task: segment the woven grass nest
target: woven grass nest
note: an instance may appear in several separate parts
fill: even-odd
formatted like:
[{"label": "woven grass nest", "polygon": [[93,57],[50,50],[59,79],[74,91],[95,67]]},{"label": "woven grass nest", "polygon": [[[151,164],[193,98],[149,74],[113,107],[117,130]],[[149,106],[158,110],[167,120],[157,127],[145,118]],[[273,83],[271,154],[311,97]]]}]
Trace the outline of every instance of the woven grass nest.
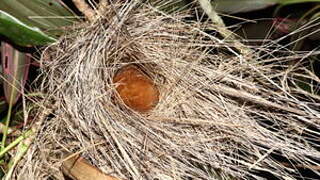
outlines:
[{"label": "woven grass nest", "polygon": [[[24,180],[28,179],[39,180],[49,179],[62,180],[61,165],[68,155],[77,153],[103,172],[123,180],[154,179],[257,179],[262,178],[264,172],[282,179],[296,179],[299,175],[296,167],[304,166],[311,169],[319,163],[320,154],[313,138],[318,136],[320,118],[319,101],[315,96],[290,89],[289,83],[296,69],[284,65],[288,61],[305,56],[288,51],[286,57],[274,57],[267,45],[251,49],[250,54],[242,54],[234,48],[232,42],[227,43],[208,31],[213,29],[212,22],[187,20],[187,12],[171,15],[165,14],[145,3],[137,7],[134,2],[118,3],[105,9],[105,15],[93,23],[85,25],[62,38],[44,52],[42,64],[42,89],[47,95],[39,112],[52,112],[39,120],[41,127],[27,154],[16,169],[14,179]],[[134,66],[151,79],[159,92],[159,98],[154,108],[146,112],[139,112],[127,106],[115,90],[119,84],[114,82],[114,77],[123,67]]]}]

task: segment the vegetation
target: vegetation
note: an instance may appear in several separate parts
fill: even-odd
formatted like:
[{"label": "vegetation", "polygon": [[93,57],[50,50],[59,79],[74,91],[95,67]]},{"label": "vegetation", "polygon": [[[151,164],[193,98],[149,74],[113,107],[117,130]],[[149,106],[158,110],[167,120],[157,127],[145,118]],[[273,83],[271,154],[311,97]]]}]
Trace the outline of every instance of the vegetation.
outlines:
[{"label": "vegetation", "polygon": [[[1,66],[0,96],[1,142],[0,154],[2,171],[6,179],[10,179],[11,175],[15,166],[27,150],[37,129],[34,110],[39,108],[37,101],[43,97],[43,92],[37,92],[39,84],[36,80],[39,74],[41,50],[53,43],[67,32],[69,28],[77,23],[83,22],[84,18],[79,18],[83,15],[93,22],[92,16],[88,17],[84,10],[71,4],[66,4],[58,0],[31,0],[27,1],[19,0],[2,0],[0,10]],[[269,62],[274,66],[285,67],[294,69],[294,76],[287,84],[294,91],[320,99],[320,57],[319,52],[320,28],[320,0],[237,0],[217,0],[212,2],[210,8],[215,11],[199,6],[191,0],[180,0],[179,3],[163,4],[149,0],[157,7],[161,5],[161,10],[167,13],[174,13],[183,9],[197,9],[206,12],[209,18],[214,22],[213,26],[218,30],[219,35],[228,40],[236,42],[235,47],[236,51],[246,51],[246,47],[261,46],[267,43],[271,46],[274,41],[274,50],[278,53],[270,54],[261,49],[262,57],[274,56],[278,58],[310,52],[311,56],[297,58],[291,61]],[[92,4],[98,4],[94,0]],[[216,34],[211,31],[207,33]],[[202,22],[208,20],[204,18]]]}]

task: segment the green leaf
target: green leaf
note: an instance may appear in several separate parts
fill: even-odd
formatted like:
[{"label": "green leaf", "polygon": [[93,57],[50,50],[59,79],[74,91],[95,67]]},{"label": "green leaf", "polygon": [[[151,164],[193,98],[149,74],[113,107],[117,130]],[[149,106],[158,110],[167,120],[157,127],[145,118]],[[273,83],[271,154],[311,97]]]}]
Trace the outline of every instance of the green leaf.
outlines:
[{"label": "green leaf", "polygon": [[283,5],[294,4],[301,3],[316,2],[320,2],[320,0],[278,0],[278,3]]},{"label": "green leaf", "polygon": [[214,0],[216,1],[211,1],[213,6],[217,12],[232,13],[230,14],[234,13],[247,12],[261,9],[277,4],[278,1],[282,1],[280,0]]},{"label": "green leaf", "polygon": [[233,14],[231,13],[237,13],[248,12],[261,9],[277,4],[285,5],[292,4],[300,3],[315,2],[320,2],[320,0],[213,0],[215,1],[211,1],[213,6],[214,7],[216,11],[221,12]]},{"label": "green leaf", "polygon": [[1,34],[8,38],[14,43],[21,46],[23,46],[44,45],[55,41],[55,39],[45,34],[40,30],[37,28],[33,28],[28,26],[14,17],[9,14],[5,12],[0,10],[0,34]]},{"label": "green leaf", "polygon": [[55,37],[56,38],[64,33],[63,27],[71,26],[77,19],[73,12],[66,7],[61,1],[55,0],[27,0],[29,1],[21,0],[1,0],[0,11],[0,34],[4,35],[14,43],[21,46],[25,46],[44,45],[55,41]]},{"label": "green leaf", "polygon": [[60,0],[7,0],[1,0],[1,4],[0,9],[10,14],[15,17],[28,26],[40,28],[42,30],[47,34],[51,36],[59,36],[62,32],[61,27],[69,26],[73,24],[77,19],[73,12],[67,8],[67,6],[63,4]]},{"label": "green leaf", "polygon": [[2,65],[4,82],[3,86],[4,90],[5,98],[9,105],[14,105],[18,100],[21,95],[21,91],[23,90],[27,77],[29,69],[30,63],[30,58],[27,54],[20,52],[12,47],[12,46],[6,43],[2,43],[1,45],[2,57]]}]

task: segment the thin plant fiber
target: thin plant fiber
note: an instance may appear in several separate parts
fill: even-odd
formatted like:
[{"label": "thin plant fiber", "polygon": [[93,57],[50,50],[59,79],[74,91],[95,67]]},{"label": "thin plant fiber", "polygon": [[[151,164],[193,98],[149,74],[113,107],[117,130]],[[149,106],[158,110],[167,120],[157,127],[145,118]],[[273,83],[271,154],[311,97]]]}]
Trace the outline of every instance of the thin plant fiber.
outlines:
[{"label": "thin plant fiber", "polygon": [[[40,180],[50,179],[62,180],[61,164],[66,157],[73,153],[79,153],[103,172],[122,179],[162,179],[166,180],[181,179],[263,179],[262,172],[283,179],[296,179],[299,175],[296,166],[313,167],[319,165],[320,152],[314,138],[319,137],[319,124],[320,120],[319,101],[317,97],[291,90],[289,84],[295,69],[286,67],[285,62],[299,58],[304,58],[305,54],[296,54],[290,52],[287,58],[278,58],[271,55],[260,59],[271,51],[264,47],[252,48],[252,54],[240,55],[232,45],[206,32],[213,27],[210,21],[186,21],[187,13],[167,15],[146,4],[137,6],[136,2],[126,2],[106,7],[104,15],[97,21],[69,34],[47,49],[42,62],[43,78],[42,90],[47,96],[44,103],[56,103],[55,107],[51,109],[52,114],[44,119],[37,136],[24,159],[19,163],[14,179],[23,180],[27,179]],[[130,64],[137,66],[153,79],[160,92],[160,100],[156,107],[148,113],[138,113],[125,106],[117,97],[113,77],[120,68]]]}]

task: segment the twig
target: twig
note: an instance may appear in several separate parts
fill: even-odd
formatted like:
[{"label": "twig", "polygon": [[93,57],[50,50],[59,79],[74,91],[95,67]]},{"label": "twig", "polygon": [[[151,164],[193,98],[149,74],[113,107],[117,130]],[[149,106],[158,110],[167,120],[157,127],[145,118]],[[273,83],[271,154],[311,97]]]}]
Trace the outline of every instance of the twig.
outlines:
[{"label": "twig", "polygon": [[45,110],[47,111],[42,111],[42,112],[38,117],[39,121],[38,121],[32,126],[31,130],[29,130],[26,132],[21,136],[14,141],[15,144],[11,143],[8,147],[5,148],[9,148],[10,145],[13,144],[12,147],[13,147],[18,143],[19,143],[17,151],[15,155],[11,160],[9,164],[9,169],[5,177],[5,180],[7,180],[11,179],[12,174],[15,168],[15,167],[18,163],[23,157],[33,142],[40,128],[42,123],[47,116],[52,113],[52,112],[59,103],[60,102],[55,102],[50,109]]},{"label": "twig", "polygon": [[11,116],[13,104],[13,96],[11,93],[9,103],[9,108],[7,114],[5,125],[3,128],[3,134],[1,146],[1,150],[2,152],[5,148],[6,140],[8,132]]},{"label": "twig", "polygon": [[107,0],[100,0],[100,1],[98,5],[98,11],[97,11],[99,15],[99,16],[103,15],[108,5],[108,4]]},{"label": "twig", "polygon": [[218,92],[225,95],[234,97],[242,99],[253,103],[258,104],[265,107],[269,107],[271,108],[278,109],[289,112],[297,114],[302,116],[306,116],[306,113],[300,110],[294,108],[288,107],[283,106],[276,103],[271,102],[267,100],[262,97],[253,95],[247,92],[235,89],[232,88],[224,85],[216,85],[212,87]]},{"label": "twig", "polygon": [[32,133],[32,131],[30,130],[24,133],[24,134],[17,138],[11,143],[2,150],[0,152],[0,157],[1,157],[11,149],[17,145],[23,140],[29,137]]},{"label": "twig", "polygon": [[63,173],[72,179],[77,180],[86,180],[90,179],[99,180],[121,180],[119,179],[109,175],[105,174],[97,168],[88,163],[86,160],[78,155],[76,156],[74,156],[63,162],[62,167],[62,169]]},{"label": "twig", "polygon": [[310,169],[316,171],[320,171],[320,166],[318,165],[309,165],[297,164],[293,164],[282,162],[281,163],[281,164],[287,167],[293,167],[297,168]]},{"label": "twig", "polygon": [[78,9],[81,13],[82,12],[87,19],[92,22],[93,21],[94,21],[96,13],[94,11],[84,0],[72,0],[74,4]]},{"label": "twig", "polygon": [[234,33],[227,29],[222,19],[221,18],[213,8],[209,0],[198,0],[199,3],[202,8],[216,26],[217,30],[225,39],[225,40],[232,41],[234,46],[235,47],[240,51],[242,55],[247,55],[252,53],[251,49],[250,49],[243,44],[238,41],[234,35]]},{"label": "twig", "polygon": [[9,163],[9,169],[5,177],[5,180],[10,180],[13,173],[14,169],[17,164],[27,151],[30,145],[31,144],[25,144],[22,140],[27,138],[32,137],[34,136],[34,132],[31,130],[29,130],[23,135],[19,137],[16,141],[20,138],[21,140],[22,142],[20,142],[18,146],[18,149],[16,154],[11,160]]}]

